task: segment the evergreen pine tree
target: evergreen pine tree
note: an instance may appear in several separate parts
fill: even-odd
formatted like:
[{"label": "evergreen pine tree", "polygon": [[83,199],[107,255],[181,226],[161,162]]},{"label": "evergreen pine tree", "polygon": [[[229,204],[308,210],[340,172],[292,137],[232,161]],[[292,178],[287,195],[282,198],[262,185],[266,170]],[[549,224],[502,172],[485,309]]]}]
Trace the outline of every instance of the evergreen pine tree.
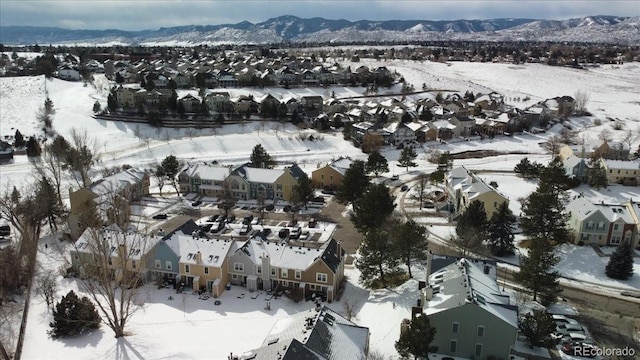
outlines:
[{"label": "evergreen pine tree", "polygon": [[531,348],[538,347],[543,347],[547,346],[546,339],[548,339],[550,334],[554,332],[556,327],[552,316],[544,310],[533,310],[533,312],[525,314],[518,322],[519,333],[522,334]]},{"label": "evergreen pine tree", "polygon": [[63,296],[60,302],[56,304],[53,313],[53,322],[49,323],[52,330],[49,331],[49,335],[54,338],[73,336],[82,334],[88,330],[99,328],[101,319],[94,305],[86,296],[79,298],[72,289],[67,295]]},{"label": "evergreen pine tree", "polygon": [[33,136],[30,136],[28,140],[26,146],[26,152],[28,157],[37,157],[41,155],[42,150],[38,140]]},{"label": "evergreen pine tree", "polygon": [[417,165],[418,164],[413,161],[417,158],[417,155],[413,148],[409,147],[405,147],[402,151],[398,160],[398,164],[406,168],[406,171],[408,171],[408,167],[416,167]]},{"label": "evergreen pine tree", "polygon": [[622,242],[612,254],[608,263],[606,266],[605,271],[607,276],[614,279],[625,280],[633,276],[634,271],[633,264],[634,266],[633,254],[631,246],[628,242]]},{"label": "evergreen pine tree", "polygon": [[26,144],[23,136],[17,128],[14,137],[14,147],[19,148],[21,148],[25,146]]},{"label": "evergreen pine tree", "polygon": [[516,280],[520,282],[530,290],[532,291],[534,301],[539,301],[544,305],[548,305],[552,303],[560,289],[558,282],[559,276],[558,271],[551,269],[559,262],[559,258],[553,254],[554,249],[549,239],[543,238],[532,238],[528,255],[524,255],[520,257],[520,271],[515,276]]},{"label": "evergreen pine tree", "polygon": [[411,262],[415,260],[421,260],[426,258],[426,254],[428,250],[427,232],[425,227],[412,220],[409,220],[403,223],[396,222],[392,227],[392,232],[391,234],[394,242],[394,246],[402,260],[407,267],[409,275],[412,278],[411,266]]},{"label": "evergreen pine tree", "polygon": [[370,183],[365,171],[365,162],[360,160],[354,160],[346,171],[341,185],[337,192],[336,199],[342,203],[348,203],[360,198],[370,185]]},{"label": "evergreen pine tree", "polygon": [[460,216],[456,225],[456,231],[457,237],[452,241],[454,246],[459,249],[463,257],[467,256],[469,252],[481,251],[483,243],[488,237],[488,223],[485,209],[483,203],[477,200],[473,200],[469,205],[465,211]]},{"label": "evergreen pine tree", "polygon": [[397,270],[399,262],[388,233],[382,229],[377,228],[369,230],[364,237],[359,249],[360,256],[356,262],[356,266],[361,273],[360,277],[360,281],[370,287],[375,285],[379,280],[379,284],[384,288],[387,284],[385,275]]},{"label": "evergreen pine tree", "polygon": [[275,160],[266,151],[261,144],[257,144],[253,149],[250,159],[249,167],[260,168],[272,168],[275,164]]},{"label": "evergreen pine tree", "polygon": [[606,188],[607,184],[607,178],[606,171],[600,159],[591,159],[591,167],[588,178],[588,185],[597,189],[600,189],[601,186]]},{"label": "evergreen pine tree", "polygon": [[351,220],[356,228],[362,233],[365,233],[371,229],[381,227],[392,213],[395,206],[391,195],[387,186],[383,184],[375,184],[368,188],[366,192],[359,198],[353,202],[353,213],[351,216]]},{"label": "evergreen pine tree", "polygon": [[370,171],[374,173],[376,177],[382,172],[388,172],[389,168],[387,159],[376,150],[373,150],[369,155],[366,165],[366,171],[370,173]]},{"label": "evergreen pine tree", "polygon": [[565,211],[565,206],[564,204],[566,196],[565,189],[567,185],[568,179],[562,168],[562,164],[557,157],[552,161],[550,165],[542,169],[540,176],[540,181],[537,188],[522,204],[522,214],[520,222],[523,232],[526,235],[531,239],[545,239],[551,245],[564,242],[568,239],[569,233],[566,227],[568,216]]},{"label": "evergreen pine tree", "polygon": [[516,217],[509,208],[506,202],[503,202],[494,213],[489,221],[488,232],[489,233],[488,240],[490,250],[493,255],[498,256],[514,255],[514,243],[513,245],[515,227],[518,219]]},{"label": "evergreen pine tree", "polygon": [[403,332],[401,332],[399,340],[395,343],[395,347],[398,352],[403,358],[408,358],[410,354],[416,359],[422,358],[427,359],[430,353],[438,351],[437,347],[431,345],[434,339],[436,333],[436,329],[430,325],[429,319],[426,314],[419,314],[409,322],[409,327]]}]

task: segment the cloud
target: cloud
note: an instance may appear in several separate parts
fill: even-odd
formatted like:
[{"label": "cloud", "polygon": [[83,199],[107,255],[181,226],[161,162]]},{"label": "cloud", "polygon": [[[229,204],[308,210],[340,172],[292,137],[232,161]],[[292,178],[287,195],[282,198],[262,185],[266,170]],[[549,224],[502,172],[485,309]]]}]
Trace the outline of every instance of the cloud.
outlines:
[{"label": "cloud", "polygon": [[125,30],[137,30],[186,25],[213,25],[235,23],[246,20],[255,23],[282,15],[293,15],[301,17],[322,17],[330,19],[365,20],[435,20],[509,18],[563,19],[591,15],[605,15],[640,16],[640,9],[635,1],[526,1],[514,0],[492,1],[447,1],[411,0],[384,1],[374,0],[347,1],[333,0],[318,1],[306,0],[286,0],[272,1],[264,0],[216,1],[142,0],[138,1],[124,0],[99,1],[81,0],[77,1],[31,0],[1,0],[0,5],[0,22],[4,25],[52,26],[79,29],[100,29],[115,28]]}]

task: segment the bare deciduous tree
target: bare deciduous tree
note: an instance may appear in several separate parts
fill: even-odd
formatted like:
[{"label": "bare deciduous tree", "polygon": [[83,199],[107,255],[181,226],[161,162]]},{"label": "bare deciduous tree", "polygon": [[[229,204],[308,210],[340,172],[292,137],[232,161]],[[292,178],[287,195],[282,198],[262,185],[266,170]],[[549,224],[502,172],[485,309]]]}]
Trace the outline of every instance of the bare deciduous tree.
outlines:
[{"label": "bare deciduous tree", "polygon": [[103,317],[103,321],[113,331],[116,338],[126,335],[126,326],[133,315],[142,305],[144,301],[144,294],[141,290],[145,265],[144,254],[148,251],[147,236],[122,230],[112,227],[100,229],[90,227],[84,232],[82,237],[76,242],[75,249],[77,256],[77,265],[81,274],[81,281],[88,296],[93,300]]},{"label": "bare deciduous tree", "polygon": [[626,144],[628,149],[631,151],[633,145],[636,141],[640,140],[640,126],[638,126],[635,130],[631,129],[628,129],[625,133],[624,137],[622,138],[622,142]]},{"label": "bare deciduous tree", "polygon": [[37,173],[42,177],[47,179],[52,182],[56,190],[57,200],[59,204],[62,204],[61,191],[62,179],[62,175],[65,164],[65,159],[60,158],[53,150],[51,145],[44,146],[44,148],[39,160],[33,163]]},{"label": "bare deciduous tree", "polygon": [[582,114],[586,112],[586,107],[589,101],[589,94],[583,91],[578,90],[574,95],[574,109],[578,114]]},{"label": "bare deciduous tree", "polygon": [[553,136],[547,140],[543,145],[546,150],[553,155],[554,155],[558,154],[560,147],[561,146],[563,142],[561,137],[557,136]]},{"label": "bare deciduous tree", "polygon": [[89,171],[94,164],[99,161],[101,156],[100,149],[102,145],[97,139],[97,138],[89,136],[86,129],[71,128],[71,135],[73,148],[70,165],[74,175],[77,173],[80,177],[82,187],[90,184],[91,180],[89,176]]},{"label": "bare deciduous tree", "polygon": [[53,309],[54,300],[58,289],[55,273],[48,271],[44,271],[36,281],[36,289],[38,293],[44,298],[46,303],[48,307]]},{"label": "bare deciduous tree", "polygon": [[417,180],[417,184],[415,188],[415,192],[414,199],[418,200],[420,204],[420,209],[424,208],[423,207],[424,201],[427,191],[429,187],[429,175],[425,174],[419,176]]},{"label": "bare deciduous tree", "polygon": [[598,136],[599,139],[603,142],[610,142],[612,138],[612,134],[611,130],[604,128]]}]

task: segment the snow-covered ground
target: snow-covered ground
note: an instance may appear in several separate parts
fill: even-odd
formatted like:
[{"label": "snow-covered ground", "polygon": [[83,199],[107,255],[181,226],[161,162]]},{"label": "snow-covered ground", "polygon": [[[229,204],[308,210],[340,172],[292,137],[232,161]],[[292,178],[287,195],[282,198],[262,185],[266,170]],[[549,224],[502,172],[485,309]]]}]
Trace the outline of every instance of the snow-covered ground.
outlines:
[{"label": "snow-covered ground", "polygon": [[[189,295],[177,295],[168,291],[147,287],[148,305],[131,320],[130,336],[116,341],[106,327],[86,337],[66,340],[51,340],[46,335],[50,315],[40,298],[34,297],[30,310],[23,359],[76,358],[112,359],[203,358],[225,359],[230,352],[239,353],[258,346],[278,319],[310,307],[308,303],[294,304],[284,298],[272,301],[272,311],[264,311],[264,293],[257,299],[236,297],[244,289],[234,288],[223,295],[221,305]],[[281,163],[296,161],[309,173],[321,163],[346,154],[355,158],[365,158],[361,151],[342,139],[341,134],[323,134],[320,140],[301,140],[298,129],[291,126],[276,129],[276,124],[231,125],[215,131],[203,130],[191,137],[183,130],[156,130],[147,126],[139,126],[145,142],[135,135],[136,126],[124,123],[96,120],[90,117],[96,99],[106,106],[105,80],[98,76],[97,87],[58,80],[46,80],[46,86],[56,110],[53,120],[54,131],[68,138],[72,128],[84,129],[100,143],[103,167],[126,164],[148,168],[171,153],[186,161],[215,160],[229,165],[246,162],[254,145],[260,143]],[[615,138],[621,138],[625,132],[612,130],[606,118],[619,118],[629,130],[639,126],[640,67],[637,63],[580,70],[531,64],[522,65],[468,63],[415,63],[403,61],[363,61],[359,65],[386,66],[399,72],[419,90],[424,82],[430,88],[459,91],[497,91],[504,94],[507,102],[520,107],[554,96],[573,95],[578,89],[590,93],[589,109],[595,116],[572,121],[586,141],[595,141],[602,129],[611,129]],[[398,339],[401,319],[410,317],[410,308],[415,302],[415,280],[390,290],[370,291],[357,284],[358,271],[350,270],[346,273],[350,278],[345,296],[356,309],[354,321],[371,329],[371,349],[395,356],[394,342]],[[36,113],[44,101],[45,77],[22,77],[18,78],[0,78],[0,136],[12,136],[17,128],[25,135],[40,134]],[[427,145],[419,151],[419,166],[408,171],[394,164],[400,153],[395,149],[385,149],[384,154],[390,160],[390,171],[383,176],[400,175],[399,182],[406,181],[423,171],[431,171],[436,167],[425,160],[432,149],[456,152],[481,149],[528,152],[529,159],[545,163],[548,159],[540,145],[550,134],[524,134],[511,137]],[[609,286],[640,289],[640,269],[636,258],[636,276],[626,283],[611,282],[602,274],[607,258],[600,258],[588,247],[562,246],[558,250],[562,260],[558,267],[562,274]],[[535,186],[511,175],[500,173],[483,173],[481,177],[498,182],[498,189],[510,197],[513,212],[519,213],[517,199],[531,192]],[[454,165],[464,165],[474,170],[510,171],[524,155],[503,155],[484,159],[455,160]],[[32,166],[24,156],[16,156],[12,164],[0,166],[0,185],[26,183]],[[362,89],[336,88],[325,89],[265,89],[278,97],[291,93],[326,96],[333,90],[337,97],[361,95]],[[46,269],[56,272],[60,260],[51,247],[40,255]],[[446,239],[452,228],[437,221],[429,230]],[[60,296],[77,287],[76,281],[60,278]],[[149,206],[134,209],[139,215],[154,212]],[[620,190],[640,199],[636,187]],[[337,311],[344,311],[344,304],[340,302],[329,305]],[[591,126],[596,117],[604,122],[599,126]],[[515,100],[527,96],[532,99],[525,103]],[[231,90],[240,93],[250,90]]]}]

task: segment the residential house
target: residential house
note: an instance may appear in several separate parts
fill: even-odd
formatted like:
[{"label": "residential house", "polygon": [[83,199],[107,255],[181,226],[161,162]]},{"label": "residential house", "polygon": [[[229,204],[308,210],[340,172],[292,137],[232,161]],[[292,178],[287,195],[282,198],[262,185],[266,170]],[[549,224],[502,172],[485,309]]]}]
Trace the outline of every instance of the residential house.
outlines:
[{"label": "residential house", "polygon": [[401,146],[409,144],[413,144],[416,140],[416,135],[414,130],[406,124],[398,121],[392,123],[387,126],[384,130],[390,134],[389,143],[394,146]]},{"label": "residential house", "polygon": [[451,139],[454,137],[459,137],[461,133],[461,129],[447,120],[437,120],[428,123],[427,125],[431,131],[426,131],[426,139],[429,140],[436,140],[434,139],[447,140]]},{"label": "residential house", "polygon": [[303,172],[298,166],[294,164],[283,169],[275,169],[253,168],[246,164],[234,169],[225,180],[233,198],[246,200],[261,197],[267,200],[281,200],[290,201],[293,187],[297,184],[299,179]]},{"label": "residential house", "polygon": [[454,125],[460,129],[460,136],[467,137],[472,136],[475,132],[476,123],[474,118],[468,116],[464,116],[457,114],[452,116],[449,122]]},{"label": "residential house", "polygon": [[189,165],[180,172],[178,176],[179,189],[182,194],[194,193],[212,197],[221,197],[224,193],[224,187],[226,178],[232,171],[231,167],[201,163]]},{"label": "residential house", "polygon": [[322,96],[313,95],[311,96],[303,96],[300,98],[304,111],[307,116],[312,117],[317,115],[323,111],[323,100]]},{"label": "residential house", "polygon": [[[275,359],[288,360],[310,359],[319,360],[341,360],[345,359],[364,360],[368,357],[370,332],[368,328],[356,325],[336,312],[325,306],[321,308],[312,309],[289,316],[278,321],[259,348],[246,352],[242,359],[269,360]],[[241,359],[232,354],[229,359]]]},{"label": "residential house", "polygon": [[421,291],[421,312],[427,315],[431,325],[437,330],[431,345],[438,348],[437,354],[477,359],[509,359],[512,347],[516,344],[518,329],[518,317],[517,306],[510,305],[509,296],[501,291],[496,279],[489,274],[486,265],[465,259],[461,259],[431,274],[427,272],[426,285]]},{"label": "residential house", "polygon": [[452,169],[445,179],[445,183],[448,200],[454,214],[459,216],[473,201],[477,200],[483,203],[488,219],[489,219],[502,203],[508,203],[509,199],[476,175],[467,170],[463,165]]},{"label": "residential house", "polygon": [[225,113],[231,113],[234,107],[232,103],[228,92],[214,92],[208,93],[205,97],[205,102],[210,113],[218,112]]},{"label": "residential house", "polygon": [[576,156],[572,155],[563,160],[563,166],[565,170],[565,174],[569,177],[572,177],[577,179],[584,183],[588,182],[591,175],[592,164],[591,164],[590,160]]},{"label": "residential house", "polygon": [[330,301],[334,301],[342,280],[344,272],[344,253],[339,242],[333,239],[319,245],[295,246],[284,242],[269,242],[258,234],[241,244],[237,248],[229,257],[228,270],[232,284],[246,286],[249,291],[283,289],[300,292],[303,298],[308,298],[315,294],[320,294]]},{"label": "residential house", "polygon": [[79,274],[90,277],[99,268],[111,268],[113,280],[122,281],[127,272],[133,272],[138,274],[141,280],[145,281],[149,279],[148,268],[153,259],[153,254],[152,250],[160,240],[160,237],[141,234],[131,231],[121,230],[116,224],[99,229],[87,228],[74,244],[74,248],[70,251],[71,259],[71,267]]},{"label": "residential house", "polygon": [[615,246],[619,245],[621,241],[629,242],[634,248],[638,246],[638,225],[634,204],[631,200],[628,204],[618,204],[592,203],[583,197],[577,197],[567,205],[566,212],[570,215],[566,226],[572,234],[575,243],[592,244],[603,246]]},{"label": "residential house", "polygon": [[183,104],[185,112],[190,113],[196,113],[200,111],[201,107],[201,99],[196,95],[191,94],[187,94],[177,100]]},{"label": "residential house", "polygon": [[342,158],[342,157],[324,166],[317,169],[312,172],[311,180],[312,186],[322,189],[336,189],[341,186],[347,169],[351,166],[352,160],[347,157]]},{"label": "residential house", "polygon": [[[114,222],[119,223],[118,218],[120,214],[128,214],[128,212],[121,208],[124,204],[122,202],[129,204],[134,201],[136,201],[149,194],[150,179],[147,173],[141,170],[133,169],[128,169],[119,173],[109,176],[97,181],[86,187],[81,188],[75,191],[69,190],[70,212],[68,218],[69,229],[73,238],[77,238],[80,234],[79,222],[80,216],[86,210],[88,206],[97,206],[101,214],[110,222]],[[118,208],[114,208],[114,200],[117,200]]]},{"label": "residential house", "polygon": [[236,250],[237,246],[236,242],[232,239],[212,239],[200,237],[195,231],[190,235],[180,231],[172,233],[168,238],[163,240],[168,248],[169,248],[177,255],[178,259],[179,274],[176,277],[176,282],[185,287],[189,287],[196,291],[206,291],[211,293],[214,297],[218,297],[223,293],[228,282],[229,276],[227,269],[228,256]]},{"label": "residential house", "polygon": [[607,176],[607,184],[619,184],[631,186],[637,186],[640,182],[640,160],[627,161],[623,160],[612,160],[599,158]]},{"label": "residential house", "polygon": [[59,78],[63,80],[74,81],[79,81],[81,80],[81,76],[79,71],[73,67],[65,64],[58,68],[57,73]]}]

